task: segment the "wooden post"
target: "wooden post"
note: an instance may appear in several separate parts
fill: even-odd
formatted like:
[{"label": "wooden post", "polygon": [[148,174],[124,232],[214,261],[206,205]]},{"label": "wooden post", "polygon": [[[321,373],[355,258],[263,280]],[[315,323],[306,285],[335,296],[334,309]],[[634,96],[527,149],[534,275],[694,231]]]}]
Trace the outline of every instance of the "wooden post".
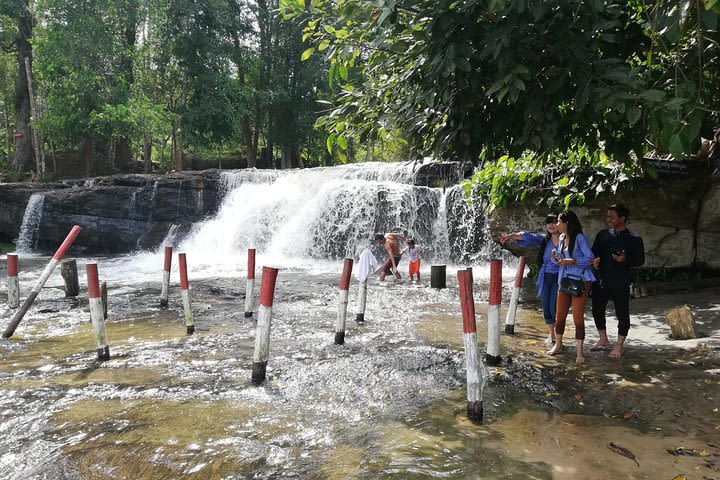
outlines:
[{"label": "wooden post", "polygon": [[446,288],[446,265],[431,265],[431,280],[430,284],[431,288],[435,288],[440,289]]},{"label": "wooden post", "polygon": [[77,268],[77,263],[75,259],[64,259],[61,263],[61,275],[64,281],[65,298],[74,297],[79,296],[79,282]]},{"label": "wooden post", "polygon": [[60,261],[74,240],[81,230],[80,226],[74,226],[71,230],[66,238],[48,264],[28,296],[22,306],[17,312],[3,334],[3,338],[10,338],[36,298],[52,272]]}]

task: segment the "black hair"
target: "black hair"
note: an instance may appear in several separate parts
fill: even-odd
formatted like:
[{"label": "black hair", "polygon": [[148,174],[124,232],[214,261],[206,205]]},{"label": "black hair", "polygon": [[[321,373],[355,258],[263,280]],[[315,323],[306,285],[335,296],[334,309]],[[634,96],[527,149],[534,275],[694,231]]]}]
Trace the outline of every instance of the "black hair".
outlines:
[{"label": "black hair", "polygon": [[383,234],[379,233],[374,236],[374,240],[377,241],[384,239],[386,237]]},{"label": "black hair", "polygon": [[546,225],[550,223],[557,223],[557,214],[553,213],[549,213],[546,215],[545,222]]},{"label": "black hair", "polygon": [[608,211],[611,210],[615,211],[617,213],[618,217],[624,217],[626,223],[628,219],[630,214],[630,210],[624,205],[620,203],[619,203],[608,206],[607,209]]},{"label": "black hair", "polygon": [[[544,255],[548,242],[551,242],[552,235],[546,230],[545,238],[543,240],[538,251],[537,260],[538,267],[543,265],[544,261]],[[545,225],[552,223],[557,223],[557,214],[553,213],[547,213],[545,220]]]},{"label": "black hair", "polygon": [[415,245],[415,240],[413,239],[407,239],[407,242],[406,242],[408,245],[412,244],[410,245]]},{"label": "black hair", "polygon": [[568,210],[559,214],[558,219],[567,225],[568,250],[571,257],[572,257],[574,249],[576,236],[583,233],[581,224],[577,216],[573,211]]}]

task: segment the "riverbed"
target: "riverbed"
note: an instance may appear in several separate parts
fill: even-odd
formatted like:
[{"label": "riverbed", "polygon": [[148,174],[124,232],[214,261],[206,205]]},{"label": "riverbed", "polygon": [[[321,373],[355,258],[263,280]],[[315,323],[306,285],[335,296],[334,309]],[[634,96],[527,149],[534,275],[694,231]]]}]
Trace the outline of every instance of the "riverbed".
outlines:
[{"label": "riverbed", "polygon": [[[162,257],[157,252],[118,257],[78,258],[82,286],[86,262],[97,261],[101,279],[108,282],[110,362],[97,361],[85,293],[71,300],[64,297],[60,275],[56,271],[12,338],[0,343],[0,479],[55,479],[428,478],[597,479],[620,478],[720,478],[720,288],[641,298],[632,301],[633,325],[625,358],[611,361],[606,352],[589,352],[587,366],[576,366],[571,345],[562,357],[545,356],[544,326],[530,287],[524,292],[515,336],[502,335],[502,366],[490,368],[484,395],[485,418],[481,425],[466,420],[464,360],[459,302],[453,268],[448,268],[449,289],[437,290],[421,284],[370,281],[365,324],[354,323],[357,281],[352,279],[345,346],[333,344],[341,261],[281,261],[273,312],[267,382],[257,387],[250,382],[256,319],[244,317],[245,275],[242,255],[212,264],[188,258],[196,331],[190,337],[185,331],[177,274],[174,266],[169,309],[159,309]],[[704,338],[680,342],[670,340],[663,316],[666,307],[688,303],[694,310]],[[474,265],[479,347],[484,352],[486,330],[487,266]],[[48,258],[31,256],[21,259],[21,292],[29,292]],[[5,306],[6,288],[0,288],[0,321],[4,327],[14,313]],[[638,463],[607,448],[610,441],[631,451]],[[588,341],[593,342],[594,329],[588,319]],[[503,272],[506,279],[513,278],[512,264]],[[258,266],[278,259],[259,258]]]}]

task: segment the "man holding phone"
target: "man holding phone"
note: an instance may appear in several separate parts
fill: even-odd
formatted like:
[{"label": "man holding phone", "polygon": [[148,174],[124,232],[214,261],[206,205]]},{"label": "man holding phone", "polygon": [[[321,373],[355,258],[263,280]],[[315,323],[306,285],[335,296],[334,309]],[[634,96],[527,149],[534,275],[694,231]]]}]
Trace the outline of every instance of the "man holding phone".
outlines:
[{"label": "man holding phone", "polygon": [[608,207],[606,220],[609,228],[602,230],[596,235],[592,250],[596,257],[592,265],[599,269],[598,279],[592,290],[592,313],[600,338],[591,346],[591,350],[599,350],[609,345],[606,328],[606,311],[609,300],[613,301],[616,316],[618,320],[618,335],[616,343],[609,356],[613,358],[620,358],[624,352],[624,343],[630,327],[629,305],[632,268],[642,266],[645,261],[644,243],[641,237],[627,229],[626,225],[630,212],[626,206],[618,203]]}]

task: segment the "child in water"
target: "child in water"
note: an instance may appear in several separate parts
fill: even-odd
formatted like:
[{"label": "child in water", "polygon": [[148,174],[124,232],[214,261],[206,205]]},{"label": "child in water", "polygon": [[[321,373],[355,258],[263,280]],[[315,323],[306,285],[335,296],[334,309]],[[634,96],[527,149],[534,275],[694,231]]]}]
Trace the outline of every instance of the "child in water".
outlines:
[{"label": "child in water", "polygon": [[420,270],[421,256],[427,260],[427,258],[424,254],[423,250],[419,247],[417,247],[413,239],[408,239],[406,248],[402,250],[401,254],[407,252],[409,259],[409,272],[410,282],[414,281],[414,276],[417,275],[417,282],[420,283]]}]

